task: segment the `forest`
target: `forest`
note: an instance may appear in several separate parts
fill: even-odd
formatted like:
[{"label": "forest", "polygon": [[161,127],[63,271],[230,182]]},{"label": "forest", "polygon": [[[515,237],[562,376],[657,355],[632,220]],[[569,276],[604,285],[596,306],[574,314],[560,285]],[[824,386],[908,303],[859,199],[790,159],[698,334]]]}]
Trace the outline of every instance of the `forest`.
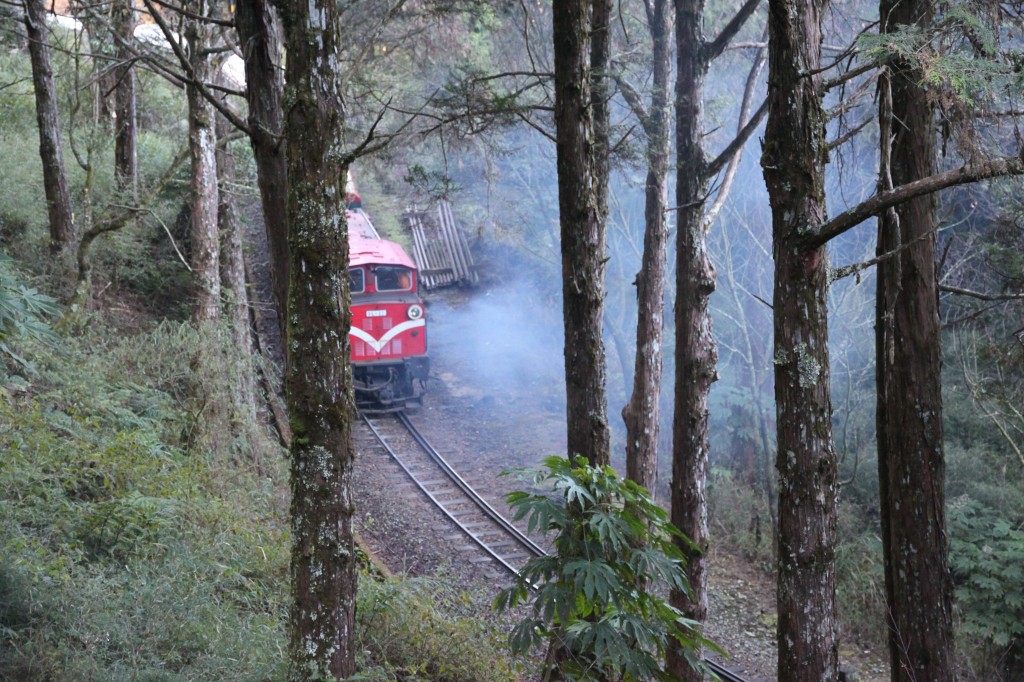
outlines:
[{"label": "forest", "polygon": [[[708,631],[715,558],[725,553],[771,583],[774,677],[781,682],[889,679],[900,682],[1024,680],[1024,141],[1021,136],[1024,4],[986,0],[313,0],[0,0],[0,630],[0,680],[714,680],[702,657],[722,653]],[[392,576],[375,562],[356,533],[357,418],[348,336],[351,300],[345,203],[352,176],[383,234],[404,244],[403,210],[450,200],[481,259],[482,284],[461,312],[479,327],[513,308],[560,328],[533,369],[553,372],[555,402],[566,440],[537,445],[535,491],[510,494],[511,512],[554,537],[552,554],[478,601],[447,576]],[[879,661],[879,675],[850,667],[860,651]],[[499,376],[479,338],[477,374]],[[506,344],[536,345],[526,328],[507,332]]]}]

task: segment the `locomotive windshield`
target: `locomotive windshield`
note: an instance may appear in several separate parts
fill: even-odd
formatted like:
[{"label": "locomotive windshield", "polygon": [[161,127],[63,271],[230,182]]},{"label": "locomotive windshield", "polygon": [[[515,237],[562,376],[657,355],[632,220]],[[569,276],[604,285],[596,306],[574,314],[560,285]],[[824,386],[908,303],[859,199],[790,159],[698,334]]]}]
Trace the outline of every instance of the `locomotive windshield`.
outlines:
[{"label": "locomotive windshield", "polygon": [[350,290],[352,294],[362,293],[365,286],[365,279],[364,270],[361,268],[349,268],[350,284]]},{"label": "locomotive windshield", "polygon": [[375,283],[377,291],[403,291],[410,290],[412,286],[412,271],[408,268],[397,266],[378,266],[375,271]]}]

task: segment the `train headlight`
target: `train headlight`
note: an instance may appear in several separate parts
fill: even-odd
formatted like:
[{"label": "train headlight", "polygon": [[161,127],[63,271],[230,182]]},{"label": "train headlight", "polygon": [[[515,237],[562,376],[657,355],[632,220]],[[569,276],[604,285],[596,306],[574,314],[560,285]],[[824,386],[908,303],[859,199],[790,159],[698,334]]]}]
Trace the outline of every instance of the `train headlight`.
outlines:
[{"label": "train headlight", "polygon": [[407,313],[409,320],[417,320],[421,318],[424,312],[422,307],[418,304],[414,304],[408,307]]}]

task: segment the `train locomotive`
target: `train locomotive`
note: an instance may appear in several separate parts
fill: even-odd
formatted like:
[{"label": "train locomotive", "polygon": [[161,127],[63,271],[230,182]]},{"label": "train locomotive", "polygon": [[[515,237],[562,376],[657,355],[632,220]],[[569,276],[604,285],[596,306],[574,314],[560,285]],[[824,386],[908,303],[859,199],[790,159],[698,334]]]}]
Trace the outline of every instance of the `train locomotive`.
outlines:
[{"label": "train locomotive", "polygon": [[399,411],[420,406],[428,373],[426,309],[418,293],[418,267],[400,245],[380,237],[366,213],[362,210],[358,195],[350,191],[348,198],[349,270],[351,293],[351,326],[349,336],[357,406],[362,410]]}]

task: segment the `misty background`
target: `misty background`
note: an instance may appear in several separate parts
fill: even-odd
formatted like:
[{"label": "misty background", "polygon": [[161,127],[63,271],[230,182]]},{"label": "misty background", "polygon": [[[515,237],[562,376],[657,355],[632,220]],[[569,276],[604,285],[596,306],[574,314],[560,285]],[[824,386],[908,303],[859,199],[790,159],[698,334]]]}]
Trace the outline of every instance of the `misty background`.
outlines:
[{"label": "misty background", "polygon": [[[428,160],[427,173],[445,174],[456,215],[472,241],[485,284],[464,306],[431,305],[431,349],[457,353],[470,371],[499,395],[533,385],[545,407],[564,411],[564,380],[557,183],[554,145],[540,133],[522,125],[485,142],[471,139],[451,141]],[[760,130],[746,144],[730,194],[709,233],[710,253],[719,278],[711,303],[719,355],[719,378],[711,392],[712,465],[725,464],[763,473],[774,467],[774,414],[771,299],[772,293],[771,214],[760,165]],[[642,136],[635,129],[621,146],[611,178],[607,243],[605,338],[609,419],[613,429],[613,464],[624,469],[624,427],[620,414],[632,388],[636,321],[636,277],[643,249],[645,167]],[[837,447],[854,459],[873,444],[873,272],[871,268],[833,283],[830,293],[830,334]],[[736,130],[739,103],[756,49],[730,51],[713,65],[707,80],[706,126],[711,157],[728,142]],[[871,125],[833,155],[828,184],[831,216],[868,197],[875,189],[877,166],[877,131]],[[669,481],[674,381],[674,343],[675,231],[672,211],[667,262],[666,329],[659,456],[660,482]],[[835,241],[829,252],[834,269],[874,257],[875,222],[869,221]],[[392,185],[395,169],[373,164],[362,191],[371,213],[376,195],[367,187]],[[830,137],[841,135],[870,111],[853,111],[834,120]],[[754,101],[755,109],[766,94],[763,68]],[[630,113],[618,101],[612,119],[627,120]],[[674,174],[670,179],[669,204],[674,204]],[[869,95],[862,103],[869,108],[876,106]],[[850,34],[862,24],[850,24]]]}]

